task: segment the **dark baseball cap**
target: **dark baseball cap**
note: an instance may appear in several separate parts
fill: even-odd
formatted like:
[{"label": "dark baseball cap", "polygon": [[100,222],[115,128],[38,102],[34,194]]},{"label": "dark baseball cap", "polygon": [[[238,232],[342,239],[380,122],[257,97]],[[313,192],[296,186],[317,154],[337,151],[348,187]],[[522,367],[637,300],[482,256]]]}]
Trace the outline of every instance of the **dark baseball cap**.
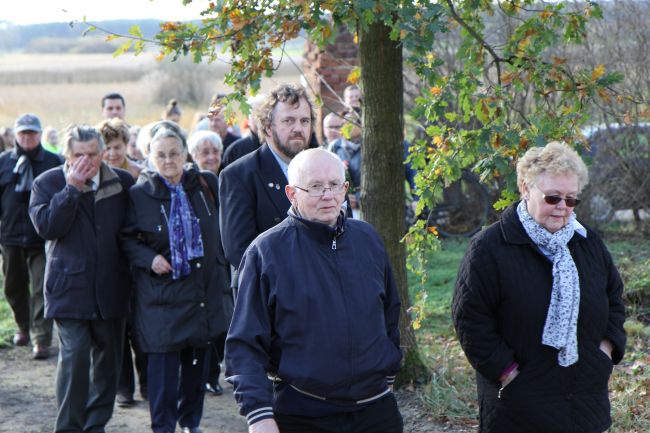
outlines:
[{"label": "dark baseball cap", "polygon": [[28,131],[41,132],[42,130],[40,119],[34,114],[27,113],[22,115],[18,117],[15,123],[14,128],[15,134],[23,131]]}]

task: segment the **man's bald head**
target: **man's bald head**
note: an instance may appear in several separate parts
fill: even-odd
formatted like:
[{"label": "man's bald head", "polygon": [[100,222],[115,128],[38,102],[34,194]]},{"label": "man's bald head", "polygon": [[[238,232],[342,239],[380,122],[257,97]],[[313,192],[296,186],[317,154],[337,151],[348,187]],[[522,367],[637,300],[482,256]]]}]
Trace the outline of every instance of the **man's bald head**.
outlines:
[{"label": "man's bald head", "polygon": [[339,157],[335,154],[324,149],[318,148],[311,148],[300,152],[291,161],[288,168],[288,181],[290,185],[302,185],[306,180],[306,176],[318,166],[327,165],[334,165],[338,167],[341,173],[341,182],[345,182],[345,168]]},{"label": "man's bald head", "polygon": [[313,148],[298,153],[290,162],[288,171],[289,183],[285,188],[285,192],[294,209],[304,219],[334,226],[340,214],[342,205],[348,185],[345,181],[345,171],[342,162],[335,154],[320,148]]}]

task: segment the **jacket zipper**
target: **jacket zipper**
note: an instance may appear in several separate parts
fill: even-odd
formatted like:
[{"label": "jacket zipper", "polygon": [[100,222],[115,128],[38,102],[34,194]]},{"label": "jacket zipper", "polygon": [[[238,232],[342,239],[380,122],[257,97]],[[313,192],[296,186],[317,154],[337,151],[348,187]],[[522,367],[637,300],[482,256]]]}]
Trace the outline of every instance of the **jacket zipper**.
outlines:
[{"label": "jacket zipper", "polygon": [[168,229],[169,227],[169,220],[165,209],[163,204],[161,202],[160,206],[161,214],[163,215],[166,222]]},{"label": "jacket zipper", "polygon": [[203,191],[199,191],[201,197],[205,206],[206,210],[208,214],[208,216],[212,216],[211,212],[208,205],[203,193]]}]

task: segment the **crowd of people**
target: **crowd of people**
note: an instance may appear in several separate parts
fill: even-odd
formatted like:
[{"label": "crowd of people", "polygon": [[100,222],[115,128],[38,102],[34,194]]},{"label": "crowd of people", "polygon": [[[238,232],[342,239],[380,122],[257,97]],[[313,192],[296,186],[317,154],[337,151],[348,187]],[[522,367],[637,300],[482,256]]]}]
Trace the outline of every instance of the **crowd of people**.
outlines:
[{"label": "crowd of people", "polygon": [[[304,432],[401,433],[404,424],[391,389],[402,360],[399,331],[400,301],[388,256],[376,230],[356,217],[360,204],[362,133],[362,95],[358,86],[348,86],[343,95],[344,111],[330,113],[323,119],[323,145],[316,138],[316,109],[305,87],[281,83],[269,93],[250,98],[249,134],[241,138],[225,116],[224,95],[214,96],[205,115],[188,134],[178,125],[182,112],[177,100],[170,100],[159,121],[140,127],[128,125],[124,96],[110,92],[101,101],[103,120],[94,126],[72,124],[59,136],[54,128],[43,128],[37,114],[21,114],[13,127],[0,130],[5,151],[0,156],[0,236],[6,297],[16,320],[15,346],[33,345],[33,358],[40,360],[52,356],[53,322],[59,335],[54,432],[103,432],[116,404],[127,408],[134,403],[136,387],[149,405],[153,433],[199,433],[205,394],[221,395],[221,367],[252,433]],[[607,380],[613,364],[622,360],[625,344],[622,282],[600,237],[577,221],[573,213],[588,173],[579,156],[563,143],[531,149],[517,164],[521,200],[504,213],[502,220],[474,237],[461,266],[454,296],[453,317],[462,347],[477,372],[482,432],[602,432],[610,426]],[[404,182],[412,181],[412,170],[406,165]]]}]

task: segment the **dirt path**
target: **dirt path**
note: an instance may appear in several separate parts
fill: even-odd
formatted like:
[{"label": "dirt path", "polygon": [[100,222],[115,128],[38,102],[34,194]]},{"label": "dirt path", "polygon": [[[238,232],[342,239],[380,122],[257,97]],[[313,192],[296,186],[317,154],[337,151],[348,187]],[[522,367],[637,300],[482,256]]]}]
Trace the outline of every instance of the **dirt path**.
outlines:
[{"label": "dirt path", "polygon": [[[52,431],[56,408],[54,388],[56,363],[56,356],[44,361],[34,361],[31,356],[31,347],[0,349],[0,433],[44,433]],[[232,387],[222,382],[225,391],[223,396],[206,396],[203,419],[200,425],[204,433],[247,433],[247,427],[243,418],[239,415],[232,393]],[[147,402],[136,400],[136,406],[126,409],[116,407],[114,414],[106,429],[106,433],[149,432],[150,419]],[[435,424],[428,418],[413,392],[398,393],[398,399],[405,423],[405,433],[438,433],[450,431]]]}]

